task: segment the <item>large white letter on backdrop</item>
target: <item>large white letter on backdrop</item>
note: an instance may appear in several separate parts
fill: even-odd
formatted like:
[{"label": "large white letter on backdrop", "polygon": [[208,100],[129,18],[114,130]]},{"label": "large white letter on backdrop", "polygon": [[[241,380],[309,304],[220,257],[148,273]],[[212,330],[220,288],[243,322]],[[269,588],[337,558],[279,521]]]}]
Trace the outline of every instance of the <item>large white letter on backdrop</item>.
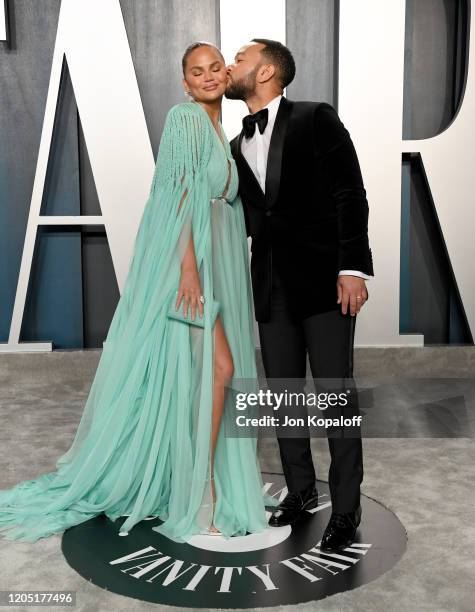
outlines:
[{"label": "large white letter on backdrop", "polygon": [[5,6],[4,2],[0,2],[0,41],[5,41],[6,39],[7,34],[6,27],[6,19]]},{"label": "large white letter on backdrop", "polygon": [[402,152],[420,152],[453,269],[472,334],[475,334],[475,276],[472,263],[475,259],[475,242],[473,238],[475,219],[472,178],[474,173],[473,156],[470,151],[475,130],[475,96],[470,71],[470,60],[473,56],[473,37],[470,37],[469,68],[464,98],[457,117],[445,131],[433,138],[413,141],[402,140],[405,15],[405,0],[357,0],[340,0],[339,92],[339,115],[352,135],[361,165],[370,209],[369,233],[374,257],[375,277],[367,283],[370,299],[358,316],[355,343],[362,345],[423,345],[423,336],[416,334],[399,335],[401,192]]},{"label": "large white letter on backdrop", "polygon": [[[43,351],[53,349],[50,342],[19,342],[36,236],[39,225],[105,225],[120,292],[124,285],[135,238],[152,179],[155,164],[119,0],[62,0],[33,189],[8,343],[0,344],[0,352]],[[103,216],[44,216],[40,212],[64,57],[67,61],[101,209]]]}]

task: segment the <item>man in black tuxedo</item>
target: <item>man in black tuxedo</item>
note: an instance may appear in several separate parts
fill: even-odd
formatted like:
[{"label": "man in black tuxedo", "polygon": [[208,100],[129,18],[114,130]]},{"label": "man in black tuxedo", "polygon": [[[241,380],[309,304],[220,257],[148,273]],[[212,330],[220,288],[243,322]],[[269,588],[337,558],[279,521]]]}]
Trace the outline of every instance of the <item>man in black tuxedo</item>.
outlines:
[{"label": "man in black tuxedo", "polygon": [[[230,143],[237,166],[248,235],[252,238],[251,272],[255,313],[258,324],[264,368],[268,379],[305,380],[307,351],[313,377],[317,380],[351,378],[353,374],[353,344],[356,316],[368,297],[365,281],[373,274],[372,256],[368,241],[368,205],[358,160],[349,134],[332,106],[326,103],[290,101],[281,94],[295,76],[295,64],[291,52],[281,43],[267,39],[254,39],[239,50],[228,70],[229,79],[226,98],[244,100],[251,114],[243,119],[243,130]],[[321,550],[339,550],[353,542],[361,517],[360,489],[363,473],[361,436],[328,438],[331,458],[329,481],[332,503],[332,516],[322,537]],[[275,510],[269,521],[269,525],[280,526],[292,523],[319,503],[309,437],[282,437],[277,434],[288,494]]]}]

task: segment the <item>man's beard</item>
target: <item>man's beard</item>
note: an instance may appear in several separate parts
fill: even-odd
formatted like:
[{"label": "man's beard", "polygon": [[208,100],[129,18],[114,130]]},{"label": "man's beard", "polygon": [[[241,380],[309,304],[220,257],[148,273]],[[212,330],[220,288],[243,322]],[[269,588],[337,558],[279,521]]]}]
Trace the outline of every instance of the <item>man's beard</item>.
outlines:
[{"label": "man's beard", "polygon": [[258,66],[239,81],[231,82],[227,87],[224,94],[227,99],[232,99],[245,101],[255,93],[255,78],[259,66]]}]

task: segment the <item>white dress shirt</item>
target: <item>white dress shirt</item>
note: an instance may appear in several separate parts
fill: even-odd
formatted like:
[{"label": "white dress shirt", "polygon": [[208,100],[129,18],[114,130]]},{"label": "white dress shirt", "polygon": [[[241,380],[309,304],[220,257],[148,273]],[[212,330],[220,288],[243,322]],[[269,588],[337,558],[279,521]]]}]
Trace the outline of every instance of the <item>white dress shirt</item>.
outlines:
[{"label": "white dress shirt", "polygon": [[[256,124],[254,135],[250,138],[242,137],[241,146],[241,151],[265,194],[265,188],[266,174],[269,146],[276,117],[282,95],[278,95],[267,104],[264,108],[268,108],[268,122],[262,135]],[[372,277],[360,271],[350,270],[341,270],[338,275],[352,275],[361,277],[367,280]]]}]

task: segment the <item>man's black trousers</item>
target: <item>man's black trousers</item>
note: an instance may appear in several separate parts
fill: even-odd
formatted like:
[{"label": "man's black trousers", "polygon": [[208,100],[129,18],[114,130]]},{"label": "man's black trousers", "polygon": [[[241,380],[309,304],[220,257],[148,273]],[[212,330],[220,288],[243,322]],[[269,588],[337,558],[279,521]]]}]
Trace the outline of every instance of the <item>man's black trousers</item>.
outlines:
[{"label": "man's black trousers", "polygon": [[[313,379],[332,380],[353,378],[353,347],[356,316],[349,315],[349,307],[346,315],[341,314],[341,309],[316,314],[300,321],[292,318],[288,311],[285,290],[275,270],[273,270],[271,317],[269,322],[258,322],[262,356],[265,373],[271,390],[273,386],[271,379],[280,379],[291,380],[292,391],[303,388],[306,372],[306,358],[307,352]],[[360,503],[360,486],[363,476],[362,438],[355,434],[353,429],[350,437],[327,435],[331,459],[328,477],[333,512],[344,513],[354,511]],[[289,492],[301,491],[314,483],[316,478],[309,437],[281,437],[276,429],[280,449],[281,461]],[[351,414],[359,414],[356,395],[353,399]]]}]

